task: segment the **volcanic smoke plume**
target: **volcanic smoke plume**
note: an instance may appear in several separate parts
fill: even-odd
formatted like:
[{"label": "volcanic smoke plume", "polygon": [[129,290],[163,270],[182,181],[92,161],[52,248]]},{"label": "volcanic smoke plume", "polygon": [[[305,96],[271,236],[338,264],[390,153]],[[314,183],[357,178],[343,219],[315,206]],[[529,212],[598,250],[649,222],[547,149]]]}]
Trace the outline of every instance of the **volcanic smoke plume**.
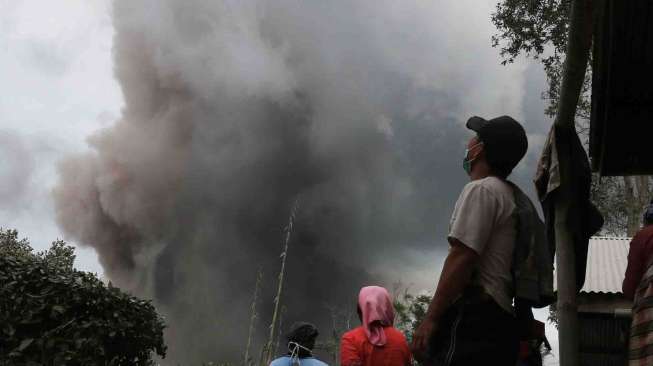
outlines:
[{"label": "volcanic smoke plume", "polygon": [[465,105],[475,104],[472,90],[491,84],[500,99],[511,90],[496,91],[492,80],[472,79],[451,64],[475,69],[484,65],[455,48],[476,46],[460,34],[456,45],[445,38],[457,9],[392,1],[322,1],[116,0],[113,8],[115,73],[124,94],[125,106],[118,122],[88,139],[93,151],[61,162],[60,181],[54,191],[59,224],[70,239],[96,249],[108,279],[137,295],[153,299],[170,324],[166,337],[172,362],[195,363],[212,360],[238,360],[245,345],[250,303],[259,266],[265,274],[258,345],[266,331],[284,229],[293,201],[300,202],[289,254],[283,303],[287,306],[286,324],[299,319],[328,325],[327,304],[353,306],[360,285],[398,280],[382,274],[383,265],[405,261],[407,274],[410,270],[408,255],[441,244],[451,206],[464,178],[459,164],[466,134],[460,126]]}]

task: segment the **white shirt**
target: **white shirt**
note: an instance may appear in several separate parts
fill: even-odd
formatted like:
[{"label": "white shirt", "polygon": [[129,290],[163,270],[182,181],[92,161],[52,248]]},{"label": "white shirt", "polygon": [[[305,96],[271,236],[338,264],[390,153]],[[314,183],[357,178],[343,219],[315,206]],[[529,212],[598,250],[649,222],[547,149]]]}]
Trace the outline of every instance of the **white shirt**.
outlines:
[{"label": "white shirt", "polygon": [[478,264],[471,283],[479,285],[503,308],[509,312],[513,312],[512,304],[513,282],[511,272],[511,267],[516,236],[516,223],[513,213],[516,207],[512,187],[495,176],[469,182],[463,189],[454,208],[450,224],[449,239],[454,238],[473,250],[480,256]]}]

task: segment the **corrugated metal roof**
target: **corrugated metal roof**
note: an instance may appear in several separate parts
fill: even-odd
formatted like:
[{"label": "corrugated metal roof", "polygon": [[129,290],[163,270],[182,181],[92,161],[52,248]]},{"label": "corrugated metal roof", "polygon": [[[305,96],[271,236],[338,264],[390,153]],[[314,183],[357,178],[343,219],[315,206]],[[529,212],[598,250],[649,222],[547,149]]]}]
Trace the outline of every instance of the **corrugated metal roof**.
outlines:
[{"label": "corrugated metal roof", "polygon": [[627,265],[627,257],[631,238],[625,237],[592,237],[589,242],[585,284],[580,292],[613,293],[622,293],[622,283],[624,278]]}]

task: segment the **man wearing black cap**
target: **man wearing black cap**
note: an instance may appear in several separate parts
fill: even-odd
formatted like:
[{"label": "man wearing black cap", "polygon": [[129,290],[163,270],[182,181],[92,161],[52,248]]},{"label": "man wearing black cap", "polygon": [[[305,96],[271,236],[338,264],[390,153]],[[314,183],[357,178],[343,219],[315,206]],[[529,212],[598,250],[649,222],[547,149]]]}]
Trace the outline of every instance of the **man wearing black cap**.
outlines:
[{"label": "man wearing black cap", "polygon": [[515,365],[519,346],[517,326],[513,306],[513,280],[511,272],[512,259],[517,235],[514,194],[512,187],[506,179],[525,154],[527,149],[527,139],[523,127],[511,117],[502,116],[490,120],[474,117],[469,119],[466,126],[477,134],[469,140],[463,162],[463,168],[472,180],[464,188],[456,203],[450,224],[449,238],[450,250],[443,267],[435,294],[424,319],[413,336],[413,350],[416,358],[425,365]]}]

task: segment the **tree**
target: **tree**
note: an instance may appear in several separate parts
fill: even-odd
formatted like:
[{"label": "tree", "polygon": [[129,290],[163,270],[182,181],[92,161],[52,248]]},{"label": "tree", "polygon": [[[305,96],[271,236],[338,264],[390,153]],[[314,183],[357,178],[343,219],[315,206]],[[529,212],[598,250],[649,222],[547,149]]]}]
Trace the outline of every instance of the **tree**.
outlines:
[{"label": "tree", "polygon": [[106,285],[95,275],[74,269],[74,248],[61,241],[55,241],[47,251],[35,253],[26,239],[19,240],[16,230],[0,230],[0,364],[39,365],[154,365],[153,355],[165,356],[166,348],[163,341],[164,321],[155,311],[151,303],[131,296],[110,284]]},{"label": "tree", "polygon": [[[497,28],[498,33],[492,36],[492,46],[499,47],[503,65],[511,63],[520,56],[530,57],[541,61],[547,78],[548,88],[541,95],[548,103],[545,112],[549,117],[556,114],[562,79],[563,62],[566,50],[571,0],[503,0],[498,3],[495,11],[490,18]],[[633,235],[639,228],[643,209],[653,193],[653,182],[650,177],[599,177],[595,175],[592,184],[592,199],[602,213],[605,219],[603,234],[612,235]],[[590,62],[585,77],[576,112],[576,130],[587,147],[589,142],[589,123],[591,107],[591,95],[592,63],[590,54]]]},{"label": "tree", "polygon": [[325,308],[330,312],[331,318],[331,329],[319,337],[315,349],[321,350],[329,355],[330,360],[329,364],[335,365],[339,365],[340,357],[340,342],[344,333],[352,329],[358,321],[353,308],[333,305],[326,305]]},{"label": "tree", "polygon": [[412,336],[415,330],[423,320],[425,316],[433,296],[429,294],[411,295],[406,288],[400,295],[395,294],[393,303],[395,311],[395,327],[403,332],[409,343],[412,341]]}]

